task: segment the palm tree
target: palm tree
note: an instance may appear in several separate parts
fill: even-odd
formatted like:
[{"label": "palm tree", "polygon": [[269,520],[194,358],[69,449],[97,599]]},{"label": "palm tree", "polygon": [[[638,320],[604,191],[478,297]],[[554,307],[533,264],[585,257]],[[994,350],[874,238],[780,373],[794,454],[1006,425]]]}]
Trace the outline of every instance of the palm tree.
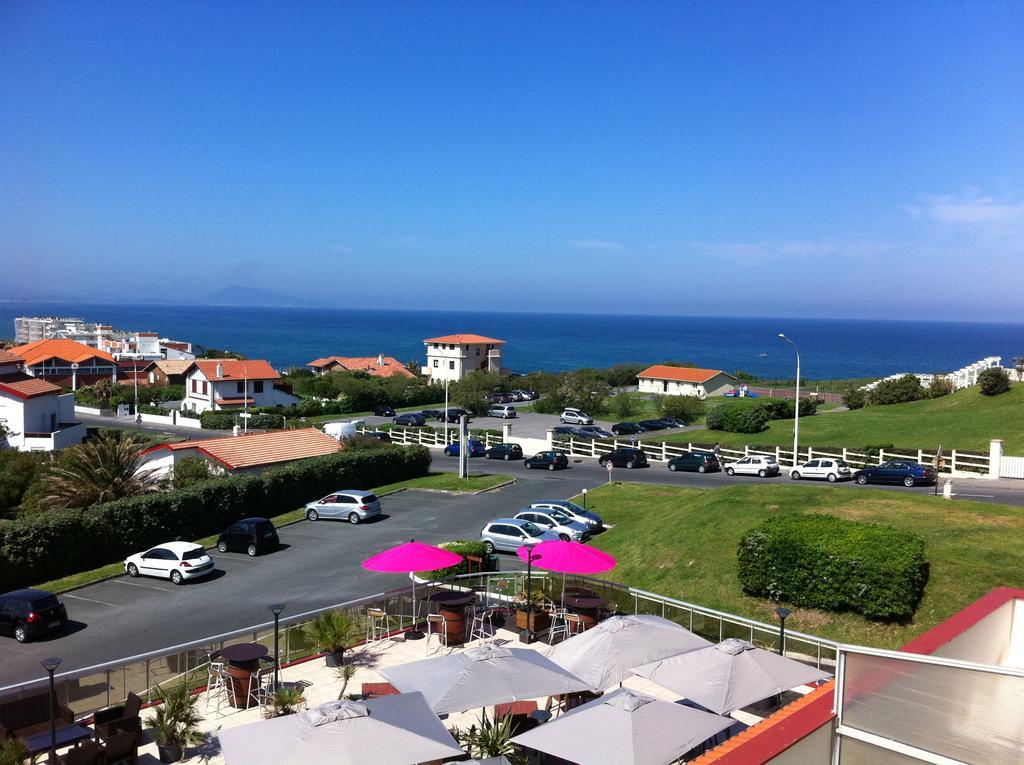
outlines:
[{"label": "palm tree", "polygon": [[43,490],[39,505],[47,509],[70,508],[89,508],[108,501],[160,491],[166,487],[166,480],[156,476],[152,470],[142,469],[141,444],[129,434],[104,434],[66,450],[50,468],[43,480]]}]

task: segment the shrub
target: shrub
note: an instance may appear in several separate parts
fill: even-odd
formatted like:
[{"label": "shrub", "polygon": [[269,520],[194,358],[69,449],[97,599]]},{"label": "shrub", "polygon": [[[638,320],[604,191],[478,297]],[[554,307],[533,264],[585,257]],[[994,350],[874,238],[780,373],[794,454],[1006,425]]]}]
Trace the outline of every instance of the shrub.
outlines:
[{"label": "shrub", "polygon": [[0,517],[11,514],[20,505],[26,493],[38,475],[43,472],[47,464],[47,456],[39,453],[25,452],[12,449],[0,450]]},{"label": "shrub", "polygon": [[422,572],[417,575],[422,579],[438,580],[457,575],[470,573],[469,563],[464,557],[471,555],[478,557],[483,561],[484,571],[492,570],[491,561],[486,551],[486,544],[480,541],[462,540],[456,540],[439,544],[438,546],[463,556],[463,560],[457,565],[429,572]]},{"label": "shrub", "polygon": [[862,408],[866,405],[867,398],[866,391],[860,387],[851,387],[842,394],[842,400],[849,410],[854,410]]},{"label": "shrub", "polygon": [[952,380],[942,375],[935,375],[927,391],[928,398],[939,398],[951,394],[954,388]]},{"label": "shrub", "polygon": [[981,394],[987,396],[992,396],[999,395],[1008,391],[1010,387],[1009,375],[1004,368],[991,368],[985,370],[979,375],[978,379]]},{"label": "shrub", "polygon": [[237,520],[254,515],[272,517],[343,486],[366,489],[428,474],[430,455],[424,446],[338,453],[293,463],[256,475],[233,476],[229,479],[205,481],[184,489],[109,502],[87,510],[57,510],[0,523],[0,592],[117,562],[135,551],[173,539],[197,539],[221,530]]},{"label": "shrub", "polygon": [[697,397],[689,396],[664,396],[659,403],[659,414],[663,417],[679,418],[690,425],[704,415],[705,409],[705,402]]},{"label": "shrub", "polygon": [[924,541],[916,535],[884,525],[849,521],[831,516],[814,514],[796,514],[772,518],[744,534],[738,548],[738,572],[740,584],[748,594],[805,607],[813,607],[831,611],[852,611],[873,619],[907,619],[913,615],[922,597],[928,576],[928,565],[924,555]]},{"label": "shrub", "polygon": [[916,401],[925,397],[925,391],[918,377],[912,374],[907,374],[895,380],[886,380],[879,383],[867,393],[867,403],[871,405],[888,405]]},{"label": "shrub", "polygon": [[760,405],[754,406],[738,402],[732,402],[715,406],[706,417],[706,427],[711,430],[721,430],[729,432],[746,433],[758,433],[766,429],[769,418],[766,408]]}]

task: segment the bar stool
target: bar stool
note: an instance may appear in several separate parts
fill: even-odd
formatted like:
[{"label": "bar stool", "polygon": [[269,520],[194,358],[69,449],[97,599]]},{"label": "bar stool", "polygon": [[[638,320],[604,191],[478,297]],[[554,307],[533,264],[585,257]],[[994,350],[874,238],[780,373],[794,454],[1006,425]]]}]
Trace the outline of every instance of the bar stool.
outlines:
[{"label": "bar stool", "polygon": [[469,640],[479,639],[483,640],[491,637],[494,633],[493,623],[492,622],[493,610],[485,605],[481,604],[476,604],[474,609]]},{"label": "bar stool", "polygon": [[219,659],[219,651],[211,654],[208,664],[208,675],[206,687],[206,709],[208,713],[211,701],[217,702],[215,709],[219,712],[220,705],[228,700],[228,687],[229,679],[226,672],[226,663]]},{"label": "bar stool", "polygon": [[585,631],[585,626],[583,621],[578,614],[570,613],[566,613],[562,615],[562,621],[565,626],[565,632],[567,637],[571,637]]},{"label": "bar stool", "polygon": [[371,645],[383,642],[389,641],[389,634],[388,614],[384,609],[371,607],[367,609],[367,626],[365,640],[365,645]]},{"label": "bar stool", "polygon": [[264,706],[269,702],[272,691],[271,687],[273,680],[274,666],[259,668],[250,675],[249,682],[246,707],[250,709],[251,705],[249,702],[254,702],[262,710]]},{"label": "bar stool", "polygon": [[427,626],[425,645],[425,653],[429,655],[429,646],[431,636],[437,634],[439,645],[448,646],[447,623],[447,619],[441,614],[428,614],[426,618]]}]

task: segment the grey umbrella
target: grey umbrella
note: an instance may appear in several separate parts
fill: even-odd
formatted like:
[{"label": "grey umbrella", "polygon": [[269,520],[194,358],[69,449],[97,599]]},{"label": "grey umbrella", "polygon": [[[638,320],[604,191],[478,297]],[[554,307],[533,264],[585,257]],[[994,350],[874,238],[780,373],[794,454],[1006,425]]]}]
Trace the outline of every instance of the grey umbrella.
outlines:
[{"label": "grey umbrella", "polygon": [[362,702],[338,701],[322,705],[310,711],[221,730],[219,738],[226,765],[407,765],[456,756],[463,753],[437,716],[429,707],[421,694],[412,693],[377,698]]},{"label": "grey umbrella", "polygon": [[715,712],[727,713],[795,687],[828,678],[829,674],[796,661],[756,647],[743,640],[730,638],[718,644],[643,665],[634,670],[635,674],[649,679]]},{"label": "grey umbrella", "polygon": [[677,624],[661,617],[650,615],[623,615],[609,618],[592,628],[560,643],[547,654],[550,660],[587,682],[591,690],[602,691],[621,683],[636,666],[684,652],[710,646],[711,643]]},{"label": "grey umbrella", "polygon": [[501,647],[485,644],[466,651],[382,669],[380,673],[401,692],[421,691],[430,707],[437,713],[456,712],[519,700],[525,700],[586,690],[590,685],[533,650]]},{"label": "grey umbrella", "polygon": [[667,765],[694,747],[734,724],[734,720],[666,701],[629,689],[616,690],[512,739],[513,743],[551,754],[581,765]]}]

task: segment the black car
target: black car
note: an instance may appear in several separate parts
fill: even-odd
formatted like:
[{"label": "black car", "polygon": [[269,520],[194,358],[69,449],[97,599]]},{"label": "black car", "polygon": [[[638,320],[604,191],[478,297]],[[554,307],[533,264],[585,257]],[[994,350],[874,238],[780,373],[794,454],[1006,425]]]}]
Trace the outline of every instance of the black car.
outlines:
[{"label": "black car", "polygon": [[367,432],[363,435],[370,438],[374,438],[386,443],[391,443],[392,439],[389,433],[385,431],[374,431],[370,432]]},{"label": "black car", "polygon": [[[467,410],[458,407],[454,408],[449,408],[448,410],[439,412],[438,421],[444,422],[455,423],[459,422],[461,416],[470,414]],[[467,423],[471,419],[467,417]]]},{"label": "black car", "polygon": [[511,393],[500,392],[491,394],[487,397],[490,404],[499,404],[512,403],[517,400]]},{"label": "black car", "polygon": [[245,518],[232,525],[218,537],[217,548],[222,553],[230,551],[246,552],[250,556],[278,548],[280,543],[276,529],[270,520],[260,517]]},{"label": "black car", "polygon": [[669,427],[686,427],[689,423],[679,418],[663,418],[663,422],[669,423]]},{"label": "black car", "polygon": [[638,424],[648,431],[664,429],[669,426],[662,420],[660,419],[649,419],[645,420],[641,420]]},{"label": "black car", "polygon": [[616,467],[625,467],[628,469],[632,469],[636,467],[644,467],[648,465],[646,455],[644,451],[640,449],[629,447],[621,447],[599,457],[599,464],[604,466],[610,463]]},{"label": "black car", "polygon": [[570,426],[557,426],[552,429],[552,432],[556,435],[575,437],[581,437],[581,434],[578,428]]},{"label": "black car", "polygon": [[426,425],[426,417],[421,413],[404,413],[393,418],[393,423],[397,425],[418,427]]},{"label": "black car", "polygon": [[517,444],[507,443],[500,443],[486,450],[485,455],[487,459],[502,459],[507,461],[513,459],[523,459],[523,452],[521,446]]},{"label": "black car", "polygon": [[391,417],[395,416],[395,411],[391,406],[383,404],[379,404],[373,407],[373,415],[378,416]]},{"label": "black car", "polygon": [[721,470],[719,461],[713,453],[705,452],[685,452],[682,454],[672,459],[668,463],[668,469],[673,472],[678,471],[694,471],[700,473],[713,472]]},{"label": "black car", "polygon": [[438,419],[442,418],[443,414],[443,410],[432,409],[423,410],[420,414],[426,419]]},{"label": "black car", "polygon": [[892,460],[878,466],[855,471],[853,478],[859,484],[875,483],[886,484],[902,484],[907,486],[935,484],[936,475],[934,470],[909,460]]},{"label": "black car", "polygon": [[563,469],[568,467],[569,461],[567,456],[564,452],[558,451],[544,451],[524,460],[524,464],[527,468],[544,467],[550,470]]},{"label": "black car", "polygon": [[632,422],[621,422],[612,426],[611,430],[614,435],[626,435],[637,434],[646,432],[646,429],[638,423]]},{"label": "black car", "polygon": [[0,632],[11,635],[21,644],[31,639],[65,627],[68,619],[65,606],[55,595],[47,591],[35,589],[24,589],[13,591],[0,595]]},{"label": "black car", "polygon": [[602,438],[612,438],[614,434],[596,425],[591,425],[587,426],[581,426],[579,429],[579,433],[584,436],[595,439]]}]

